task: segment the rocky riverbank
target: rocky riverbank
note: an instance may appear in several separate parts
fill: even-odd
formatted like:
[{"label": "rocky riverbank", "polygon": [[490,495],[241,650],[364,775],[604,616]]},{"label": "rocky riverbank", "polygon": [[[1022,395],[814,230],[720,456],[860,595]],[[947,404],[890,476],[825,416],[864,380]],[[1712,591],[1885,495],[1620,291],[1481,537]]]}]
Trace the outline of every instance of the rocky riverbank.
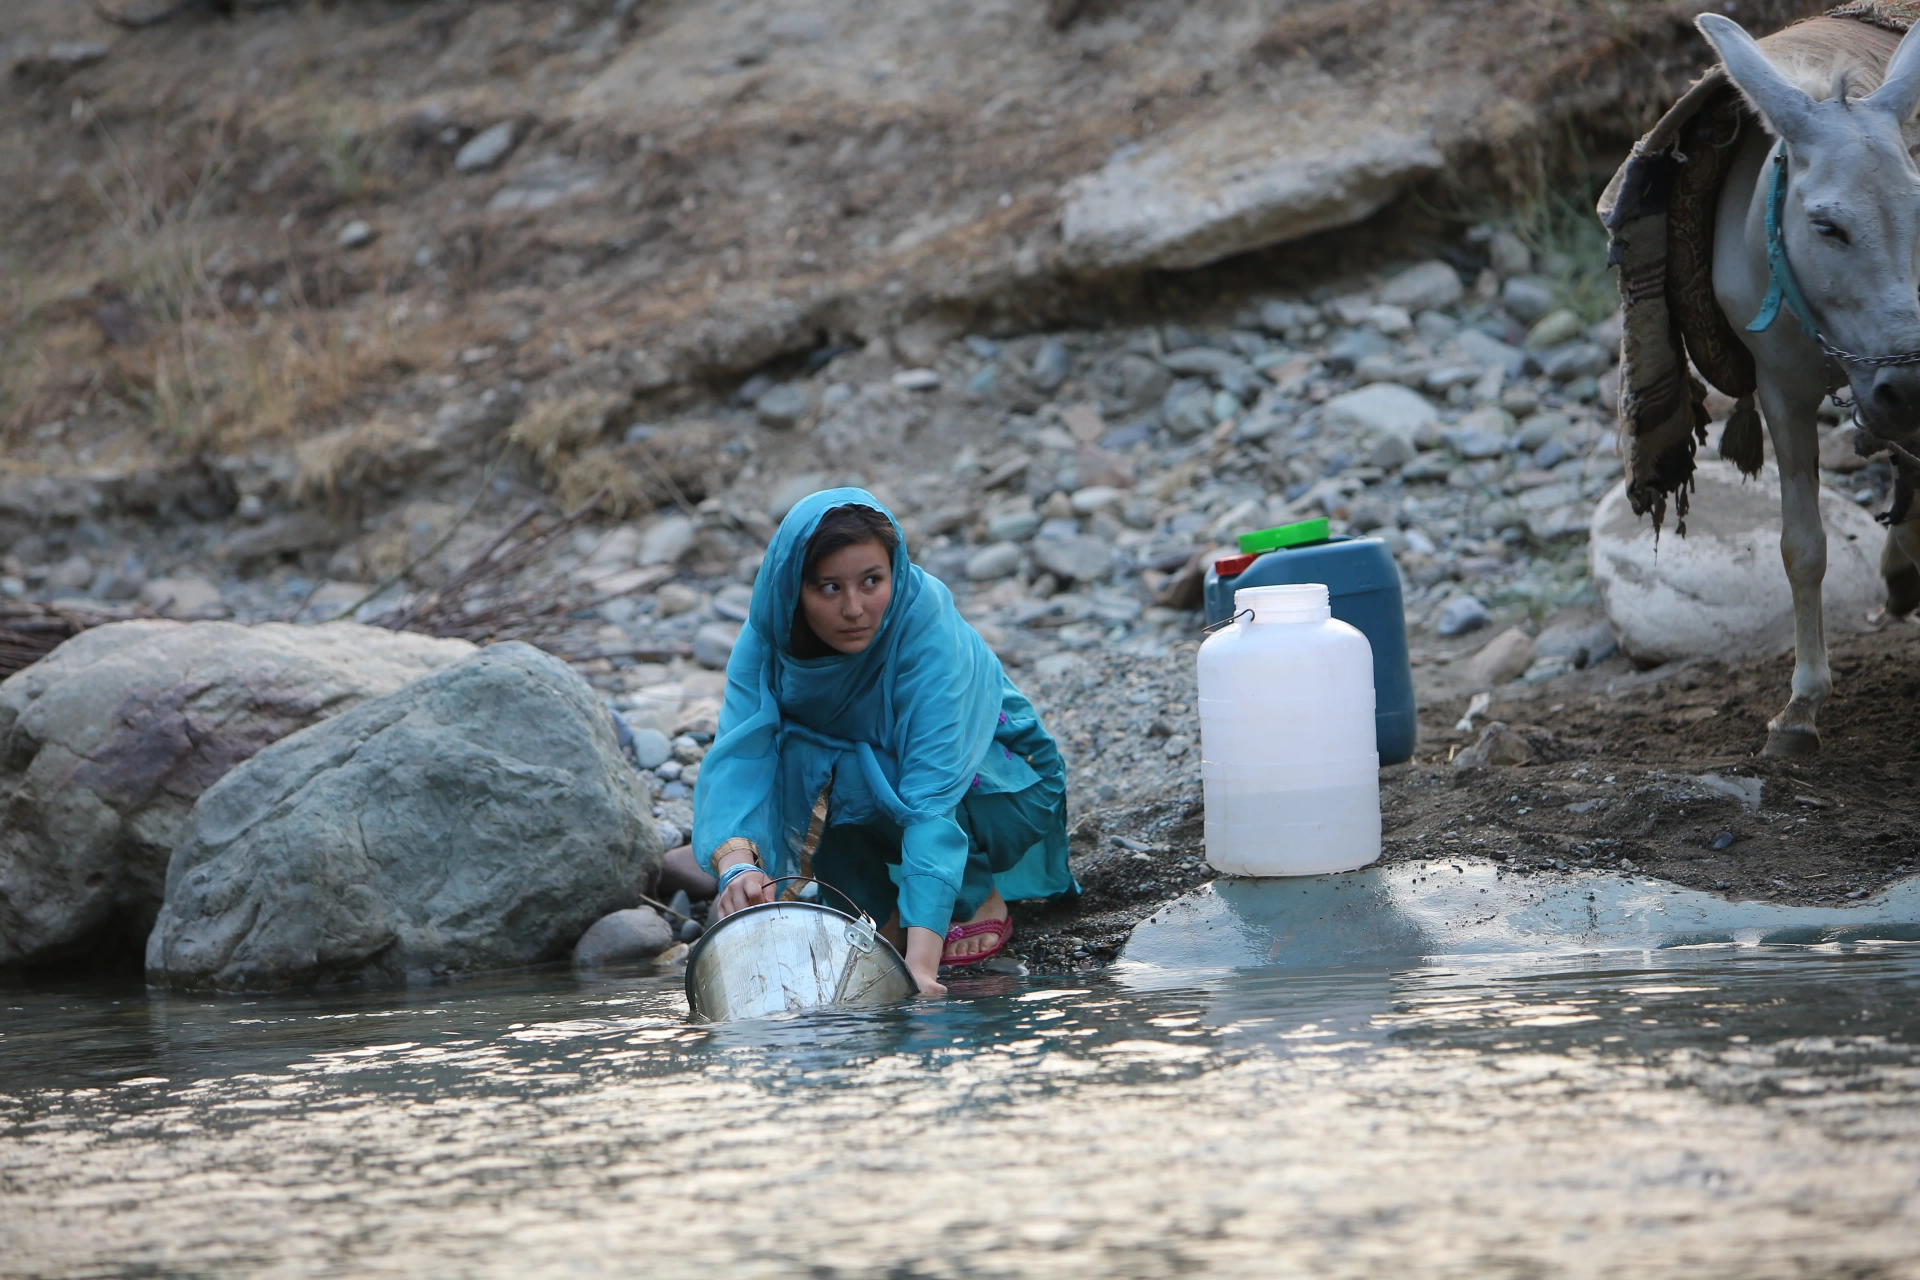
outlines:
[{"label": "rocky riverbank", "polygon": [[[1621,512],[1611,418],[1617,325],[1589,188],[1610,165],[1559,155],[1561,126],[1594,154],[1618,154],[1701,62],[1689,3],[1640,3],[1517,29],[1498,9],[1322,5],[1256,22],[1232,4],[1103,3],[975,9],[949,23],[923,6],[746,3],[717,25],[692,4],[240,5],[233,21],[162,3],[137,27],[120,8],[29,0],[0,49],[16,181],[0,197],[19,267],[0,356],[0,673],[105,617],[290,624],[356,620],[458,643],[526,640],[567,661],[609,711],[651,839],[678,844],[762,548],[792,502],[826,484],[864,484],[900,514],[912,547],[1049,716],[1070,762],[1080,903],[1020,912],[1030,964],[1096,964],[1140,909],[1202,879],[1192,678],[1200,574],[1238,532],[1307,517],[1385,541],[1401,569],[1423,718],[1417,760],[1386,775],[1391,857],[1457,848],[1695,876],[1690,840],[1718,859],[1790,818],[1784,852],[1715,870],[1706,887],[1811,896],[1907,865],[1916,822],[1900,785],[1858,790],[1837,767],[1911,774],[1913,743],[1897,722],[1856,733],[1866,689],[1899,706],[1907,630],[1879,616],[1873,523],[1892,478],[1856,457],[1825,406],[1822,510],[1835,536],[1828,619],[1842,656],[1828,755],[1804,775],[1746,760],[1784,691],[1784,598],[1769,493],[1707,467],[1684,545]],[[8,793],[94,808],[83,935],[136,940],[159,907],[158,880],[199,795],[275,741],[397,691],[376,669],[349,679],[312,654],[274,661],[328,675],[336,695],[303,701],[171,657],[161,692],[128,688],[34,741],[135,763],[72,795],[4,754]],[[1768,2],[1742,19],[1767,26],[1801,10]],[[8,681],[13,692],[62,669],[59,657]]]},{"label": "rocky riverbank", "polygon": [[[576,438],[550,428],[580,405],[516,406],[512,431],[548,483],[609,483],[670,461],[705,487],[658,511],[588,519],[462,606],[476,615],[559,580],[602,602],[554,618],[544,643],[570,656],[610,710],[663,847],[680,843],[692,825],[690,799],[765,538],[798,496],[831,483],[865,484],[901,514],[917,559],[942,579],[1048,718],[1069,761],[1080,903],[1022,910],[1021,952],[1032,966],[1070,968],[1107,959],[1138,913],[1209,876],[1200,846],[1192,656],[1200,638],[1195,581],[1209,555],[1247,529],[1314,516],[1387,542],[1402,569],[1423,717],[1417,761],[1386,773],[1390,857],[1464,851],[1531,862],[1638,868],[1698,880],[1692,847],[1719,854],[1793,808],[1850,822],[1790,823],[1794,846],[1718,871],[1705,887],[1823,899],[1829,885],[1755,874],[1794,867],[1854,889],[1910,867],[1914,847],[1898,791],[1839,800],[1829,763],[1797,776],[1749,763],[1763,717],[1787,686],[1775,662],[1720,667],[1695,652],[1642,674],[1619,651],[1589,573],[1588,525],[1620,468],[1607,422],[1611,321],[1588,322],[1566,304],[1565,271],[1504,231],[1465,236],[1452,259],[1418,263],[1259,303],[1218,321],[960,340],[916,350],[909,334],[752,380],[677,414],[613,424]],[[399,617],[510,530],[515,485],[493,481],[465,504],[415,504],[408,524],[376,519],[338,544],[241,555],[230,548],[298,515],[164,523],[110,517],[51,523],[11,544],[4,590],[22,600],[134,597],[163,615],[320,621],[354,605],[360,618]],[[1835,454],[1825,482],[1848,510],[1883,501],[1886,477]],[[1851,678],[1843,647],[1833,740],[1897,766],[1912,741],[1846,737]],[[1908,631],[1899,626],[1864,639],[1890,679]],[[1665,765],[1647,758],[1647,715],[1679,725]],[[377,598],[368,572],[385,554],[408,569]],[[1467,730],[1454,727],[1476,691],[1496,699]],[[1874,829],[1868,854],[1841,856],[1859,821]],[[1813,800],[1771,794],[1806,777]],[[1762,783],[1700,781],[1730,772]],[[1535,809],[1566,815],[1544,830]]]}]

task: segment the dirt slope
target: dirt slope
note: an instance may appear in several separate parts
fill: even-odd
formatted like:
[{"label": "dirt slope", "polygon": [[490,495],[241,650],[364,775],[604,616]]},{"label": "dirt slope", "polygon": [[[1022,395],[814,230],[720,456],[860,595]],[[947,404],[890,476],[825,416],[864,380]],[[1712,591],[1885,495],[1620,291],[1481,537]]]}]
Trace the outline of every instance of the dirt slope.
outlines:
[{"label": "dirt slope", "polygon": [[[421,372],[558,393],[585,385],[633,397],[837,342],[890,333],[911,350],[963,324],[1003,328],[1112,298],[1144,269],[1194,263],[1370,212],[1444,157],[1442,184],[1525,182],[1571,120],[1591,145],[1616,148],[1645,124],[1703,57],[1684,20],[1697,5],[1318,1],[1282,6],[1231,0],[1096,0],[1075,4],[734,0],[290,4],[219,16],[190,4],[161,26],[124,31],[69,0],[12,0],[0,103],[0,230],[11,273],[1,423],[18,466],[277,444],[392,407],[385,400]],[[513,142],[495,164],[459,171],[462,147],[504,123]],[[1134,215],[1127,193],[1140,183],[1169,193],[1172,232]],[[1764,28],[1803,6],[1767,0],[1741,15]]]}]

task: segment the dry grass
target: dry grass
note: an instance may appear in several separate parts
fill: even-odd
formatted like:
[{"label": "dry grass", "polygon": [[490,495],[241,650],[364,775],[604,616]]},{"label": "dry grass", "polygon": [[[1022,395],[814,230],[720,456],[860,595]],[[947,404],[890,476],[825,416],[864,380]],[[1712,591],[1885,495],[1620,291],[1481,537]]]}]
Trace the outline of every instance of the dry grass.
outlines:
[{"label": "dry grass", "polygon": [[574,508],[601,494],[599,512],[611,519],[622,519],[636,512],[649,511],[672,499],[665,487],[631,464],[616,446],[599,446],[569,459],[552,474],[552,485],[556,499],[563,507]]},{"label": "dry grass", "polygon": [[317,154],[328,184],[335,194],[344,199],[354,199],[370,193],[382,186],[379,171],[383,156],[378,139],[367,129],[337,107],[318,129]]},{"label": "dry grass", "polygon": [[614,519],[672,504],[685,510],[728,485],[741,466],[741,456],[730,449],[730,436],[715,424],[694,421],[666,429],[642,440],[593,447],[565,460],[548,472],[557,502],[570,510],[601,494],[598,510]]},{"label": "dry grass", "polygon": [[378,419],[355,426],[337,429],[301,442],[295,447],[296,475],[294,489],[300,499],[337,504],[353,494],[394,481],[407,479],[440,456],[439,447],[408,426],[388,420]]},{"label": "dry grass", "polygon": [[573,455],[597,442],[607,429],[612,414],[623,402],[623,398],[604,392],[589,391],[535,403],[514,423],[509,432],[509,442],[525,450],[543,469],[552,470],[557,463],[563,465]]},{"label": "dry grass", "polygon": [[[217,276],[218,247],[226,230],[213,213],[236,156],[226,128],[208,129],[198,158],[168,162],[173,150],[159,139],[137,150],[126,148],[102,126],[105,158],[86,172],[87,186],[103,216],[104,228],[93,244],[92,281],[61,296],[17,270],[0,301],[15,337],[0,355],[0,428],[15,436],[68,413],[75,401],[97,396],[119,401],[144,423],[147,447],[160,452],[226,451],[331,426],[394,377],[427,364],[440,349],[430,328],[398,329],[383,320],[358,324],[307,295],[311,270],[288,245],[276,306],[230,305]],[[363,136],[342,126],[323,135],[322,162],[334,179],[364,188],[375,155]],[[368,465],[363,450],[349,450],[335,469],[345,477]]]}]

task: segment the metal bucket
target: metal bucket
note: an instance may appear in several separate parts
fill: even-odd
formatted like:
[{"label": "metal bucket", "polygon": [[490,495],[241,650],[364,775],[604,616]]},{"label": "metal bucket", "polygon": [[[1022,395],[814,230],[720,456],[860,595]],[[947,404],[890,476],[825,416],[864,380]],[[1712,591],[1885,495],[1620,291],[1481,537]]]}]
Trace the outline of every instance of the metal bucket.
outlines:
[{"label": "metal bucket", "polygon": [[872,1006],[911,998],[918,988],[903,959],[864,913],[854,916],[814,902],[779,900],[742,909],[710,929],[694,944],[686,964],[686,990],[691,1017],[696,1021],[715,1022],[825,1007]]}]

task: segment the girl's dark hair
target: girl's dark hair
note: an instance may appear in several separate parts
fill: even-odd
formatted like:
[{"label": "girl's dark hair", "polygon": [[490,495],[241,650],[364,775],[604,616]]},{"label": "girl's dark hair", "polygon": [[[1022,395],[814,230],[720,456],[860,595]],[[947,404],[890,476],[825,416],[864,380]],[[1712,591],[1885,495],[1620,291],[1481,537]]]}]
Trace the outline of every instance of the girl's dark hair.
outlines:
[{"label": "girl's dark hair", "polygon": [[802,582],[814,581],[819,562],[846,547],[871,541],[880,543],[890,560],[899,542],[892,521],[874,508],[858,505],[846,505],[831,509],[822,518],[808,542],[803,562]]},{"label": "girl's dark hair", "polygon": [[[899,541],[895,527],[889,518],[873,508],[859,505],[846,505],[831,509],[822,518],[808,542],[803,560],[802,583],[814,582],[820,561],[847,547],[876,541],[891,560]],[[803,602],[797,600],[790,635],[789,647],[796,658],[807,659],[831,656],[838,652],[818,637],[806,620]]]}]

